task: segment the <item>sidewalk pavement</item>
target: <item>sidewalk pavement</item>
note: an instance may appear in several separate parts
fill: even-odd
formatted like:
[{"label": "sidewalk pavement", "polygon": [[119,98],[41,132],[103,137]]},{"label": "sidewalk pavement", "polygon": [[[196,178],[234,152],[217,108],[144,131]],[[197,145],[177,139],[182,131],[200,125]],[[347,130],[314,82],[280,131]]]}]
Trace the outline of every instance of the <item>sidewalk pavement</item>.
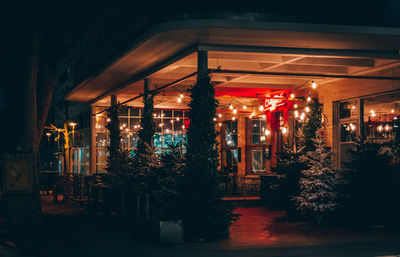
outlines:
[{"label": "sidewalk pavement", "polygon": [[169,256],[174,257],[185,256],[264,256],[380,256],[400,254],[400,234],[377,232],[362,233],[343,229],[321,228],[316,228],[300,222],[287,222],[282,219],[285,213],[278,211],[272,211],[259,207],[236,208],[235,212],[242,214],[241,219],[232,226],[230,238],[214,242],[196,243],[187,243],[179,245],[169,246],[139,242],[133,235],[133,231],[122,226],[115,220],[91,213],[87,213],[84,209],[77,209],[61,203],[53,204],[44,196],[43,201],[43,211],[45,215],[44,229],[16,241],[18,252],[13,249],[6,251],[0,248],[0,256],[97,256]]}]

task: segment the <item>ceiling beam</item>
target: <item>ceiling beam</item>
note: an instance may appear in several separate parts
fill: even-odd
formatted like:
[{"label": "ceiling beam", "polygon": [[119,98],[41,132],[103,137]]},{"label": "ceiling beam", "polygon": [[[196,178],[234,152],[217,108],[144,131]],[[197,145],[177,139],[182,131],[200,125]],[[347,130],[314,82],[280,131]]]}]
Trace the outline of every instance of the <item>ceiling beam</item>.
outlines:
[{"label": "ceiling beam", "polygon": [[[373,59],[359,58],[337,58],[315,57],[307,57],[300,60],[293,62],[295,64],[316,65],[338,66],[353,66],[364,67],[368,67],[370,68],[375,67],[375,60]],[[284,60],[288,57],[284,56],[282,57]]]},{"label": "ceiling beam", "polygon": [[347,49],[330,49],[308,48],[301,48],[279,47],[272,47],[250,46],[219,45],[199,45],[198,50],[211,51],[241,52],[266,53],[273,53],[291,55],[303,55],[320,56],[343,57],[350,57],[373,58],[390,59],[399,60],[400,56],[399,52],[395,51],[375,51],[369,50]]}]

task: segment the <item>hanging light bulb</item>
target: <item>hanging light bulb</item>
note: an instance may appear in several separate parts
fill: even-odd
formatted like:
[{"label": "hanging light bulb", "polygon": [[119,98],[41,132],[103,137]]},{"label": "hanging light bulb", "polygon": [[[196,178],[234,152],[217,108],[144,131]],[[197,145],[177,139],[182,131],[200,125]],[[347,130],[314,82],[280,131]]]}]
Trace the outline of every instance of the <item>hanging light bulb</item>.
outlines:
[{"label": "hanging light bulb", "polygon": [[178,117],[175,119],[178,121],[181,119]]},{"label": "hanging light bulb", "polygon": [[395,113],[395,110],[393,109],[392,108],[391,113]]},{"label": "hanging light bulb", "polygon": [[297,109],[294,113],[296,119],[297,118],[298,118],[299,115]]},{"label": "hanging light bulb", "polygon": [[178,103],[181,103],[182,101],[182,99],[180,97],[177,99]]},{"label": "hanging light bulb", "polygon": [[243,109],[246,110],[247,108],[246,104],[245,106],[244,104]]},{"label": "hanging light bulb", "polygon": [[222,124],[221,122],[217,124],[219,125],[217,126],[220,126],[221,128]]},{"label": "hanging light bulb", "polygon": [[307,105],[305,109],[306,112],[310,112],[310,109]]},{"label": "hanging light bulb", "polygon": [[237,112],[237,110],[235,109],[233,109],[233,113],[236,114]]},{"label": "hanging light bulb", "polygon": [[218,120],[214,117],[213,120],[214,121]]},{"label": "hanging light bulb", "polygon": [[232,121],[235,121],[236,120],[235,116],[232,116]]},{"label": "hanging light bulb", "polygon": [[290,96],[290,98],[294,99],[295,98],[295,94],[293,93],[291,93]]},{"label": "hanging light bulb", "polygon": [[383,129],[382,125],[381,124],[380,127],[379,125],[377,129],[380,133]]},{"label": "hanging light bulb", "polygon": [[170,123],[174,123],[174,120],[170,120]]},{"label": "hanging light bulb", "polygon": [[185,125],[182,125],[182,129],[185,129]]},{"label": "hanging light bulb", "polygon": [[294,104],[294,108],[298,108],[298,105],[296,104]]},{"label": "hanging light bulb", "polygon": [[300,119],[303,120],[304,120],[305,116],[305,113],[303,113],[300,115]]},{"label": "hanging light bulb", "polygon": [[249,117],[251,119],[254,115],[254,113],[251,113]]},{"label": "hanging light bulb", "polygon": [[286,127],[282,127],[281,130],[282,130],[282,134],[286,134],[287,132],[287,128]]},{"label": "hanging light bulb", "polygon": [[270,130],[266,129],[265,131],[265,135],[268,135],[266,136],[270,135]]},{"label": "hanging light bulb", "polygon": [[317,83],[316,85],[315,81],[312,81],[312,88],[315,89],[317,88]]},{"label": "hanging light bulb", "polygon": [[311,96],[308,96],[307,98],[307,102],[310,102],[311,100]]},{"label": "hanging light bulb", "polygon": [[387,131],[389,131],[390,128],[388,124],[386,124],[385,129]]},{"label": "hanging light bulb", "polygon": [[264,109],[263,105],[260,105],[259,108],[260,111],[263,111]]},{"label": "hanging light bulb", "polygon": [[356,110],[356,106],[354,104],[351,108],[354,110],[355,108]]},{"label": "hanging light bulb", "polygon": [[220,114],[219,112],[218,117],[221,118],[222,116],[221,112]]},{"label": "hanging light bulb", "polygon": [[231,104],[230,103],[229,107],[232,111],[233,109],[233,105]]},{"label": "hanging light bulb", "polygon": [[183,93],[181,93],[179,97],[182,98],[184,97]]}]

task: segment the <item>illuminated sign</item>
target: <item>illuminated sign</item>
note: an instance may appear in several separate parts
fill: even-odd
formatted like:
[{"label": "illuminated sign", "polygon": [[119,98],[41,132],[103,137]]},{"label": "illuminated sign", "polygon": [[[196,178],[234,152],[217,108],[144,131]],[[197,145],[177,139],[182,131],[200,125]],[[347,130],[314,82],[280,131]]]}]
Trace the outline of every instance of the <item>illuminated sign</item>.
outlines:
[{"label": "illuminated sign", "polygon": [[288,99],[286,95],[286,93],[280,92],[282,93],[274,94],[268,94],[265,96],[264,105],[264,111],[275,111],[281,107],[285,106],[288,101]]}]

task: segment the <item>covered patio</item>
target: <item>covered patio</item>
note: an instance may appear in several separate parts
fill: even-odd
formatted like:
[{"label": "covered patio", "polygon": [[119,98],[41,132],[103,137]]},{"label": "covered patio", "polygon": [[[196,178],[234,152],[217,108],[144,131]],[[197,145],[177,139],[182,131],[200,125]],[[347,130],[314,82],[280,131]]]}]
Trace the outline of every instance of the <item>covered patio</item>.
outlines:
[{"label": "covered patio", "polygon": [[[258,195],[261,176],[274,175],[273,169],[276,164],[276,156],[283,143],[296,141],[294,127],[301,117],[306,102],[309,97],[318,98],[323,105],[323,112],[328,121],[326,132],[327,143],[333,150],[336,166],[340,167],[343,157],[341,126],[339,107],[341,101],[361,98],[373,95],[390,93],[400,89],[400,57],[397,51],[400,40],[398,29],[390,28],[361,27],[302,24],[293,24],[266,22],[220,21],[195,20],[182,22],[171,22],[158,25],[147,32],[127,51],[102,70],[82,82],[68,93],[66,100],[87,102],[92,106],[90,161],[90,174],[101,173],[105,169],[107,131],[104,126],[107,122],[104,109],[115,104],[125,105],[129,107],[120,118],[124,146],[129,149],[135,149],[135,132],[140,129],[142,98],[145,90],[155,95],[154,101],[156,130],[155,147],[164,152],[167,142],[184,142],[185,130],[190,124],[187,113],[190,96],[188,90],[195,82],[197,73],[208,72],[215,89],[215,95],[219,103],[215,124],[219,135],[221,175],[226,176],[226,191],[231,195]],[[363,102],[355,100],[348,108],[352,109],[352,129],[359,137],[364,135],[365,112]],[[400,109],[393,107],[392,113],[397,115]]]}]

